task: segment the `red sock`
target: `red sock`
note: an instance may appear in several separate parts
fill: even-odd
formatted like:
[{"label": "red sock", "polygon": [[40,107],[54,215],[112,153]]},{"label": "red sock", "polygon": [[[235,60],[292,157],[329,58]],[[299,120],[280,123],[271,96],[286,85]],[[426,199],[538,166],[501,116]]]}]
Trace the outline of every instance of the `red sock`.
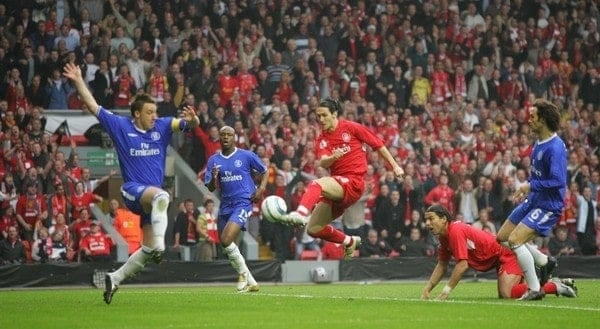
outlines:
[{"label": "red sock", "polygon": [[[527,290],[527,284],[525,283],[521,283],[516,285],[511,289],[511,298],[520,298]],[[557,290],[556,284],[553,282],[547,282],[542,288],[542,289],[545,293],[546,294],[556,294]]]},{"label": "red sock", "polygon": [[522,297],[523,295],[527,290],[527,284],[525,283],[520,283],[512,287],[511,292],[511,298],[516,299]]},{"label": "red sock", "polygon": [[557,292],[557,288],[556,283],[549,281],[542,287],[542,290],[547,294],[556,294]]},{"label": "red sock", "polygon": [[313,237],[332,242],[336,243],[343,244],[346,236],[344,233],[336,229],[331,225],[328,225],[320,231],[312,234],[309,234]]},{"label": "red sock", "polygon": [[[317,183],[313,181],[309,183],[305,192],[302,197],[300,202],[300,206],[302,206],[310,212],[314,207],[321,197],[322,191],[322,187]],[[309,213],[301,213],[302,215],[306,216]]]}]

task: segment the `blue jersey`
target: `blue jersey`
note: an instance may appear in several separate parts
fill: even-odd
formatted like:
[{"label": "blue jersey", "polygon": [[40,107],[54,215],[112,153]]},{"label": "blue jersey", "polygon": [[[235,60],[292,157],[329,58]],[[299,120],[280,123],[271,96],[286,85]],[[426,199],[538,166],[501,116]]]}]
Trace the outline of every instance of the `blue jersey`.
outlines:
[{"label": "blue jersey", "polygon": [[564,204],[565,195],[567,180],[567,154],[566,147],[563,141],[557,134],[548,139],[543,141],[537,141],[534,145],[531,155],[530,191],[527,197],[527,201],[539,208],[558,213],[562,212]]},{"label": "blue jersey", "polygon": [[125,183],[134,182],[141,185],[162,186],[164,178],[165,161],[167,153],[167,149],[174,129],[182,129],[185,125],[185,121],[181,119],[181,124],[174,128],[172,127],[174,119],[173,117],[157,118],[154,127],[147,131],[143,131],[135,127],[132,119],[124,116],[117,115],[101,107],[96,114],[99,121],[111,138],[114,144],[118,156],[121,173]]},{"label": "blue jersey", "polygon": [[221,212],[229,214],[238,205],[242,203],[251,204],[250,199],[256,188],[253,177],[253,170],[262,174],[266,173],[267,169],[265,165],[255,153],[247,150],[236,148],[231,155],[225,156],[220,152],[215,154],[210,157],[207,163],[205,177],[205,184],[208,184],[212,178],[212,168],[216,165],[219,169],[219,178],[217,185],[220,191],[221,205]]}]

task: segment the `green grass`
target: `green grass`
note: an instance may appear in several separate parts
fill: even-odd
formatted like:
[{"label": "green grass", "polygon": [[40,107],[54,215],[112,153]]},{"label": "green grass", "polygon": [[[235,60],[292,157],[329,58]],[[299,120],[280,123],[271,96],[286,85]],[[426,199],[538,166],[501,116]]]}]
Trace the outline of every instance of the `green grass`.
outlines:
[{"label": "green grass", "polygon": [[[572,299],[548,295],[543,301],[523,302],[496,299],[496,282],[462,282],[453,292],[449,301],[423,301],[419,299],[424,283],[406,282],[362,284],[357,283],[289,285],[279,284],[261,285],[261,292],[250,294],[236,294],[234,283],[221,286],[179,286],[157,287],[124,285],[115,296],[111,305],[103,304],[101,289],[32,289],[0,291],[0,328],[39,329],[44,328],[140,328],[261,328],[305,329],[358,328],[504,328],[597,328],[600,324],[600,280],[577,280],[580,297]],[[436,297],[441,287],[434,290]]]}]

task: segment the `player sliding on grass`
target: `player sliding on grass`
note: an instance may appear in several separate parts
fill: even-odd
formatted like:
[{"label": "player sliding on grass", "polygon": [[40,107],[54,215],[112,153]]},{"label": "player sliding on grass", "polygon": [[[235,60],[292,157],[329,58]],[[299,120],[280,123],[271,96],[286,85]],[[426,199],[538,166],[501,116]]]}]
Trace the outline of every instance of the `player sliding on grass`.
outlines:
[{"label": "player sliding on grass", "polygon": [[[514,194],[515,202],[521,202],[511,213],[501,227],[497,234],[498,241],[510,247],[515,254],[523,271],[528,289],[520,299],[527,300],[543,300],[544,294],[541,288],[547,281],[556,266],[556,260],[543,254],[537,247],[529,243],[538,236],[544,237],[549,234],[561,215],[564,205],[567,180],[567,154],[566,147],[562,139],[556,133],[560,128],[561,115],[558,107],[549,101],[542,99],[536,99],[529,110],[529,126],[538,139],[534,145],[530,156],[531,160],[531,171],[529,181],[521,186]],[[540,270],[539,282],[535,271],[536,264]]]},{"label": "player sliding on grass", "polygon": [[148,95],[138,95],[131,105],[131,118],[114,114],[99,106],[85,85],[80,68],[72,64],[67,64],[63,74],[72,81],[88,111],[95,115],[114,143],[124,183],[120,190],[126,206],[134,213],[141,215],[143,232],[143,240],[142,247],[132,254],[126,262],[117,271],[106,274],[104,300],[109,305],[120,283],[125,279],[136,274],[150,261],[159,262],[165,249],[164,237],[168,222],[167,213],[170,198],[168,193],[162,189],[167,151],[173,132],[186,130],[198,126],[199,120],[192,107],[186,107],[182,112],[183,120],[171,117],[158,118],[156,102]]},{"label": "player sliding on grass", "polygon": [[[527,286],[523,281],[523,275],[517,259],[512,251],[497,242],[494,235],[459,221],[454,221],[447,209],[439,205],[432,205],[426,211],[424,217],[426,225],[439,240],[438,261],[422,294],[422,299],[429,299],[431,292],[441,280],[448,268],[449,261],[453,257],[456,263],[449,280],[437,298],[441,300],[447,299],[451,291],[456,287],[466,271],[470,268],[478,271],[485,272],[495,268],[498,276],[498,298],[520,298],[527,290]],[[553,293],[557,295],[568,297],[576,297],[577,290],[572,279],[561,280],[555,279],[544,284],[542,288],[545,293]]]},{"label": "player sliding on grass", "polygon": [[[365,189],[364,177],[367,169],[367,158],[364,144],[368,145],[379,153],[390,165],[396,177],[402,178],[404,174],[403,170],[394,159],[381,140],[365,127],[354,122],[337,118],[343,110],[339,101],[328,98],[320,102],[316,111],[316,115],[322,130],[316,141],[317,156],[320,160],[320,166],[330,170],[330,176],[317,179],[309,183],[297,209],[281,218],[281,222],[293,225],[307,225],[307,231],[311,236],[320,238],[324,240],[345,245],[345,259],[352,258],[354,252],[361,242],[361,238],[357,236],[349,236],[336,229],[330,224],[332,220],[342,215],[345,209],[352,205],[362,196]],[[310,221],[308,217],[311,212]]]}]

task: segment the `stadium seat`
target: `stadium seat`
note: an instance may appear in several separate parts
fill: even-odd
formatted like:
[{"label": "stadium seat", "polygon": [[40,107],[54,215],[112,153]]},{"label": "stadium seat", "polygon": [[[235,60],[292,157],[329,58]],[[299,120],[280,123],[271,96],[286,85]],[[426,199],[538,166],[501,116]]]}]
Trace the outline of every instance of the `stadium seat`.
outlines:
[{"label": "stadium seat", "polygon": [[319,257],[319,252],[314,250],[303,250],[300,256],[300,260],[317,260]]}]

